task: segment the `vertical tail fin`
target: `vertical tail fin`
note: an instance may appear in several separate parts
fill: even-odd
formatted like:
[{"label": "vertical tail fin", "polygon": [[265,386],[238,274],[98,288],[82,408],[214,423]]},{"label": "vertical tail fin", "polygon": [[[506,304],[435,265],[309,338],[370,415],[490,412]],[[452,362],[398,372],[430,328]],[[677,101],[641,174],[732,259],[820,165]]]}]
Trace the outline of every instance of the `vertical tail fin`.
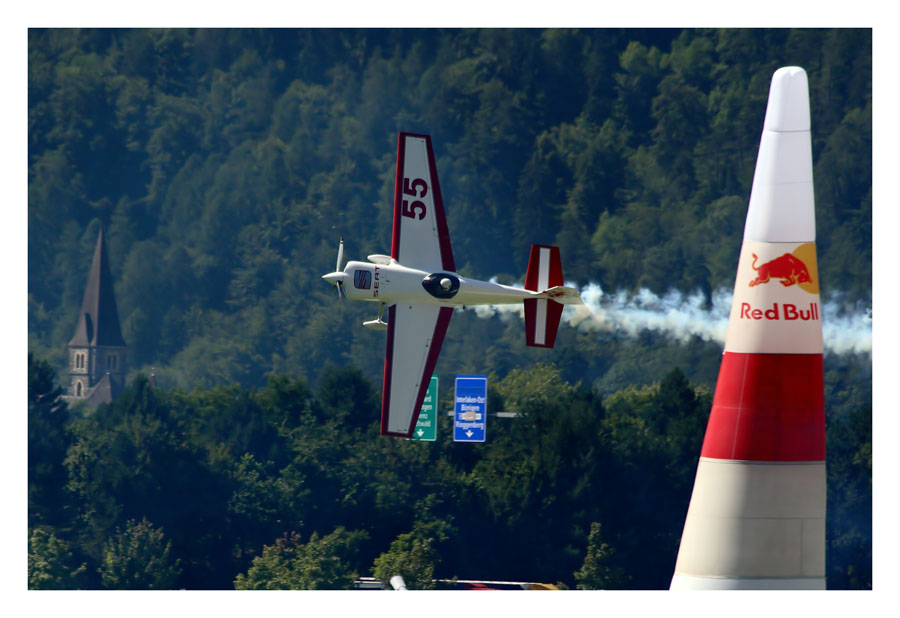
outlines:
[{"label": "vertical tail fin", "polygon": [[[554,345],[563,307],[561,303],[545,298],[524,300],[526,331],[526,342],[528,346],[550,348]],[[558,247],[539,245],[532,245],[525,281],[525,288],[532,291],[541,292],[563,285],[563,279],[560,256]]]}]

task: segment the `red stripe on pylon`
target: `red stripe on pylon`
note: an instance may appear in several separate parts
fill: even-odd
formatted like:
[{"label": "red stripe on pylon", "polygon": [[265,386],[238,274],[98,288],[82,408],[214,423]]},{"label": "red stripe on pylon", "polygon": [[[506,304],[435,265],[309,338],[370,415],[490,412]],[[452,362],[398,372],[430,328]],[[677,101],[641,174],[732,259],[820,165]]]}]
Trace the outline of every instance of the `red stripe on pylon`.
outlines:
[{"label": "red stripe on pylon", "polygon": [[756,354],[725,352],[722,362],[701,456],[720,459],[759,461],[825,461],[825,427],[823,357],[817,354]]}]

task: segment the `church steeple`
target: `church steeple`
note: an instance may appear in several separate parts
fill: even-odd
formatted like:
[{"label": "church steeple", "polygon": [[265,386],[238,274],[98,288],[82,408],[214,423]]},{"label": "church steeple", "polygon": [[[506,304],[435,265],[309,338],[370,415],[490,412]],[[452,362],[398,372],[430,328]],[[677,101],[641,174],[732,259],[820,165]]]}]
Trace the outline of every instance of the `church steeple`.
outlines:
[{"label": "church steeple", "polygon": [[113,290],[111,274],[101,227],[94,253],[89,276],[75,333],[68,346],[105,346],[126,347],[121,333],[116,303]]},{"label": "church steeple", "polygon": [[121,333],[110,268],[101,227],[94,253],[87,284],[74,336],[69,342],[69,384],[68,395],[75,400],[87,400],[94,405],[113,400],[124,385],[126,345]]}]

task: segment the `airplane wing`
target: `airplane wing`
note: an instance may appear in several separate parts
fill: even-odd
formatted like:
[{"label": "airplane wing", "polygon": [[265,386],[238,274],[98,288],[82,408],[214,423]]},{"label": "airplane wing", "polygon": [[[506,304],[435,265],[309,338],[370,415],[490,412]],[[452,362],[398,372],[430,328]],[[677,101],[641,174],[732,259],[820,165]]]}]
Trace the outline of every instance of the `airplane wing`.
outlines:
[{"label": "airplane wing", "polygon": [[430,379],[433,373],[444,337],[453,312],[452,308],[435,305],[406,303],[389,306],[382,403],[381,434],[406,437],[410,437],[417,421]]},{"label": "airplane wing", "polygon": [[405,133],[399,133],[391,257],[406,266],[430,272],[443,271],[455,272],[455,268],[430,136]]}]

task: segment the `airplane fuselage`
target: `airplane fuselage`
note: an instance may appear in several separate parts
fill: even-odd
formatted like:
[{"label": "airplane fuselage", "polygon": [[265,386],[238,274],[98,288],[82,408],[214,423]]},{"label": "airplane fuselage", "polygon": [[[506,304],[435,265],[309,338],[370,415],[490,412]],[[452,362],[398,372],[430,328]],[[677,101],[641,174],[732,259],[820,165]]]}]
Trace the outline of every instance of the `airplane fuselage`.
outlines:
[{"label": "airplane fuselage", "polygon": [[454,272],[429,272],[404,266],[395,260],[382,260],[378,263],[353,261],[348,262],[343,271],[343,291],[349,299],[384,303],[388,305],[398,303],[433,304],[448,306],[509,304],[520,303],[525,299],[540,296],[537,292],[464,277]]}]

